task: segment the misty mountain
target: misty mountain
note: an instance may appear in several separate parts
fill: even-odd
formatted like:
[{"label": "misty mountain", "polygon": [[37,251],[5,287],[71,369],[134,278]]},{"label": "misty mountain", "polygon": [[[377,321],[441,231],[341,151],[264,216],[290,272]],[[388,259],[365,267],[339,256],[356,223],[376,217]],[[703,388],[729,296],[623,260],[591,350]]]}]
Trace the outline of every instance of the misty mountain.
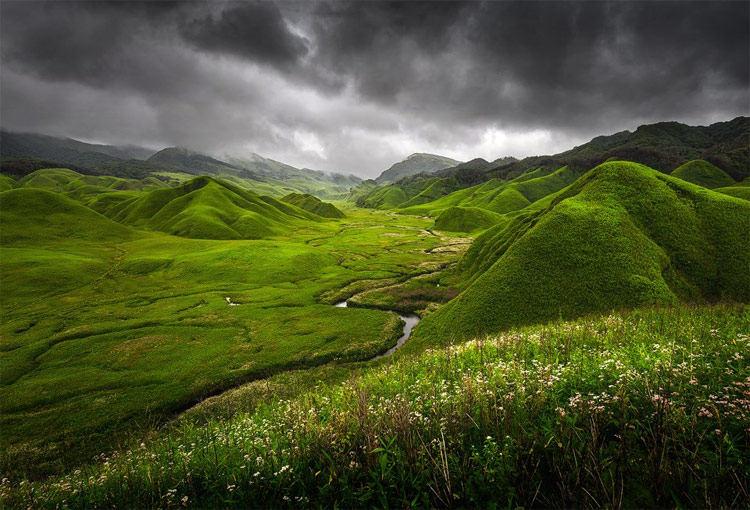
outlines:
[{"label": "misty mountain", "polygon": [[378,184],[382,184],[390,182],[396,182],[405,177],[421,173],[433,173],[446,168],[453,167],[461,163],[450,158],[437,155],[422,153],[416,153],[411,155],[404,160],[393,165],[388,169],[381,173],[375,180]]},{"label": "misty mountain", "polygon": [[157,164],[170,171],[188,173],[196,175],[207,174],[220,174],[229,173],[235,175],[239,173],[241,169],[240,167],[218,160],[206,155],[191,151],[185,148],[172,147],[163,149],[152,156],[148,159],[149,163]]},{"label": "misty mountain", "polygon": [[22,133],[14,133],[3,130],[0,134],[0,154],[2,159],[17,158],[32,158],[47,159],[76,165],[89,166],[119,159],[129,159],[146,160],[156,151],[136,146],[118,146],[88,143],[69,138],[59,138],[40,134]]},{"label": "misty mountain", "polygon": [[349,187],[359,184],[362,180],[358,177],[351,174],[331,173],[305,168],[297,168],[287,164],[268,158],[262,156],[252,152],[249,156],[241,157],[228,157],[227,161],[240,168],[257,176],[269,177],[274,179],[287,180],[298,178],[310,179],[316,181],[320,181],[331,182],[338,185]]},{"label": "misty mountain", "polygon": [[290,184],[292,188],[279,190],[278,194],[286,194],[292,191],[324,193],[344,193],[351,187],[360,183],[361,179],[355,176],[298,168],[252,153],[248,157],[218,159],[186,148],[170,147],[157,151],[134,146],[121,146],[90,144],[69,138],[58,138],[46,135],[14,133],[2,131],[0,135],[0,171],[5,174],[21,177],[41,168],[68,167],[82,174],[105,175],[141,179],[158,172],[170,172],[197,175],[207,174],[266,182],[270,181],[282,181]]}]

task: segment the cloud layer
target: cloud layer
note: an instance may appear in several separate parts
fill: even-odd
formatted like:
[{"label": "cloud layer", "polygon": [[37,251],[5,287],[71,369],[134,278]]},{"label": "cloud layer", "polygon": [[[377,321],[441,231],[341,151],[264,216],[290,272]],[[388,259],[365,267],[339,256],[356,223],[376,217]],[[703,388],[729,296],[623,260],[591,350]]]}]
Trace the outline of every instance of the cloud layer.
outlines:
[{"label": "cloud layer", "polygon": [[1,72],[0,77],[0,122],[4,129],[40,132],[111,143],[135,143],[154,147],[180,145],[217,155],[255,152],[296,165],[373,176],[412,152],[434,152],[461,159],[554,153],[595,136],[665,119],[704,124],[750,113],[750,5],[746,2],[330,2],[13,2],[0,3]]}]

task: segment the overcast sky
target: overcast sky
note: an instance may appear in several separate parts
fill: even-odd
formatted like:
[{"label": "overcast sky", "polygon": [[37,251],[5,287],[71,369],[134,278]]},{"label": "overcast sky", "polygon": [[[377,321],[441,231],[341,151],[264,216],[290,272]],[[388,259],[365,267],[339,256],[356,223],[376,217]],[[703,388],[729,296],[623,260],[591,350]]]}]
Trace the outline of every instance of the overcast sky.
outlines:
[{"label": "overcast sky", "polygon": [[0,5],[0,123],[3,129],[38,132],[112,144],[138,144],[156,148],[177,145],[216,155],[254,152],[298,166],[373,176],[413,152],[432,152],[461,160],[556,153],[598,136],[665,119],[701,125],[750,113],[750,2],[734,2],[403,2],[56,2],[4,1]]}]

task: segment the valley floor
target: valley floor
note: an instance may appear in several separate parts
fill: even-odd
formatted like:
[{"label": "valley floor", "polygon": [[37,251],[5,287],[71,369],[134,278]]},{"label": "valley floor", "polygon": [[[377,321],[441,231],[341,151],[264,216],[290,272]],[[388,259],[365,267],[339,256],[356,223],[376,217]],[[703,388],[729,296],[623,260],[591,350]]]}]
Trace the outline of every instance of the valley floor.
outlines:
[{"label": "valley floor", "polygon": [[[330,382],[293,396],[289,388],[301,380],[286,374],[269,379],[265,390],[280,392],[251,412],[238,412],[224,419],[198,409],[147,442],[99,459],[68,475],[39,483],[2,481],[0,496],[6,507],[114,507],[118,508],[221,507],[253,508],[326,507],[698,507],[741,508],[750,500],[750,473],[746,464],[750,450],[750,311],[745,304],[695,307],[651,308],[525,328],[411,356],[397,354],[395,362],[365,369],[357,376],[327,373]],[[262,389],[252,384],[234,391],[234,402],[252,399]]]},{"label": "valley floor", "polygon": [[[242,383],[286,371],[367,360],[391,347],[403,331],[397,314],[366,308],[335,308],[332,304],[369,288],[390,285],[418,275],[432,273],[458,259],[463,240],[426,230],[432,222],[418,218],[349,208],[346,218],[312,224],[282,237],[245,241],[195,240],[142,231],[132,238],[104,243],[88,239],[6,240],[0,250],[2,261],[2,418],[2,472],[36,476],[57,472],[143,434],[202,399]],[[442,245],[454,245],[454,249],[440,250]]]}]

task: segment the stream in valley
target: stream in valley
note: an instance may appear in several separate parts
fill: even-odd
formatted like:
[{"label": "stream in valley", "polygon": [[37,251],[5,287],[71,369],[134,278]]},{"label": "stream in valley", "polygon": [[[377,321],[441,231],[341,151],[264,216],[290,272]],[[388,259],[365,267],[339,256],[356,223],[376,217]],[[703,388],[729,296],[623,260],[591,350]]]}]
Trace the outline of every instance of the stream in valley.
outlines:
[{"label": "stream in valley", "polygon": [[[395,345],[383,353],[375,356],[370,360],[375,360],[384,357],[390,356],[409,339],[413,328],[421,319],[415,315],[403,315],[396,311],[392,310],[387,310],[398,315],[405,323],[403,330],[403,333]],[[337,307],[348,307],[347,301],[340,301],[333,306]]]}]

